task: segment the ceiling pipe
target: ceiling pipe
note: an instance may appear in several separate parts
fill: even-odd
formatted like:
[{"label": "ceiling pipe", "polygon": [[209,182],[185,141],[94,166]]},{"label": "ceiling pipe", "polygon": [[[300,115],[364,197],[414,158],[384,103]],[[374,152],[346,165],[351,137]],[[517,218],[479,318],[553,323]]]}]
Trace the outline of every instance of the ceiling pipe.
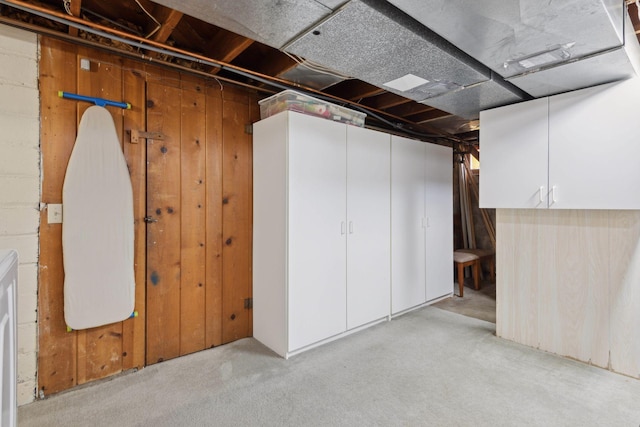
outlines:
[{"label": "ceiling pipe", "polygon": [[[0,0],[0,4],[15,8],[69,26],[138,48],[218,68],[271,86],[283,90],[292,89],[307,92],[314,96],[325,100],[348,105],[373,117],[401,132],[426,139],[441,138],[451,143],[469,144],[467,142],[453,135],[411,122],[403,118],[392,115],[380,110],[365,108],[348,100],[337,97],[327,95],[319,91],[299,85],[297,86],[285,80],[259,73],[178,48],[115,29],[58,12],[50,9],[16,0]],[[400,122],[423,129],[431,133],[418,132],[407,128],[401,123],[394,123],[380,116],[385,115]],[[148,61],[153,59],[140,53],[140,58]],[[429,141],[437,144],[441,141]],[[221,78],[218,76],[209,76],[213,78]],[[71,38],[77,42],[77,38]]]}]

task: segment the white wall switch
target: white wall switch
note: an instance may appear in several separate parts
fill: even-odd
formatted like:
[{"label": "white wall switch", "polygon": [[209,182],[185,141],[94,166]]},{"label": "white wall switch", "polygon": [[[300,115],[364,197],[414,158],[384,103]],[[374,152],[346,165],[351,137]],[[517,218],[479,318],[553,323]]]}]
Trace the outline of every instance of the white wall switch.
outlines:
[{"label": "white wall switch", "polygon": [[63,205],[61,204],[47,204],[48,224],[62,223],[62,209]]},{"label": "white wall switch", "polygon": [[91,65],[90,60],[85,58],[81,58],[80,63],[80,68],[83,70],[90,71],[91,69]]}]

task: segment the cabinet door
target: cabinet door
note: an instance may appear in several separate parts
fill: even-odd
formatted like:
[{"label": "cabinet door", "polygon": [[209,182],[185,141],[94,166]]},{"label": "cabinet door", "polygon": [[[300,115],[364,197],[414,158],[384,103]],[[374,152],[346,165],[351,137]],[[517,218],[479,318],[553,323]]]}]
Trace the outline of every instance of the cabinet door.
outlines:
[{"label": "cabinet door", "polygon": [[348,226],[347,249],[347,328],[351,329],[384,317],[390,314],[390,172],[390,135],[357,127],[347,126],[347,214]]},{"label": "cabinet door", "polygon": [[632,186],[640,181],[640,169],[635,164],[640,155],[640,145],[637,140],[640,129],[640,122],[637,117],[639,108],[640,79],[634,78],[622,82],[605,85],[555,96],[550,98],[549,148],[549,182],[552,189],[550,207],[565,209],[640,209],[640,196],[637,191],[632,191]]},{"label": "cabinet door", "polygon": [[295,350],[340,333],[346,330],[346,125],[295,113],[289,113],[289,170],[288,181],[289,243],[288,248],[289,260],[288,295],[289,317],[289,351]]},{"label": "cabinet door", "polygon": [[426,302],[425,283],[425,231],[423,224],[425,217],[425,143],[404,138],[392,136],[392,166],[391,170],[392,200],[391,244],[392,260],[392,313],[397,313],[420,304]]},{"label": "cabinet door", "polygon": [[548,189],[548,97],[531,101],[480,112],[480,150],[481,154],[480,193],[480,208],[546,208]]},{"label": "cabinet door", "polygon": [[426,299],[430,300],[451,294],[453,289],[453,189],[452,185],[453,169],[452,149],[448,147],[426,144],[426,197]]}]

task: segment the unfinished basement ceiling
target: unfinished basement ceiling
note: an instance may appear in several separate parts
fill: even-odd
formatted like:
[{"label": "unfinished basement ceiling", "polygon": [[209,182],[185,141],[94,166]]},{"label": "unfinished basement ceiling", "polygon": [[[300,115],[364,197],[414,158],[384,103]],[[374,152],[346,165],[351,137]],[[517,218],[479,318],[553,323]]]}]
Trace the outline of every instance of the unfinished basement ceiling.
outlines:
[{"label": "unfinished basement ceiling", "polygon": [[[629,50],[638,47],[631,26],[624,27],[625,2],[614,0],[569,0],[565,2],[480,0],[472,2],[461,0],[224,0],[114,0],[107,2],[96,0],[66,0],[69,12],[87,25],[100,24],[134,36],[144,37],[170,49],[180,49],[211,61],[190,61],[170,55],[157,54],[88,33],[32,13],[29,8],[38,7],[62,17],[68,16],[63,0],[0,0],[0,22],[38,28],[80,41],[86,39],[134,54],[144,53],[157,61],[164,61],[217,77],[255,86],[265,98],[287,86],[309,88],[315,96],[329,95],[338,104],[369,109],[366,125],[416,135],[428,140],[477,144],[478,112],[482,109],[628,77],[634,74],[635,54]],[[627,2],[633,27],[640,29],[634,2]],[[518,69],[524,65],[536,65],[535,71]],[[272,78],[276,84],[265,83],[264,78]],[[247,72],[240,76],[235,70],[239,68]],[[409,82],[399,78],[410,76]]]}]

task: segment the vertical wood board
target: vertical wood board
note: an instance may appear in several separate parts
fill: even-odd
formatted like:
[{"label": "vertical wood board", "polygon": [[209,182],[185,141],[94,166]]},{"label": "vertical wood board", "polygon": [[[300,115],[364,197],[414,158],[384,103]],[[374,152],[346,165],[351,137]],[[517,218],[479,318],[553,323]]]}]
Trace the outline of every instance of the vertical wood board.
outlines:
[{"label": "vertical wood board", "polygon": [[147,139],[147,216],[158,222],[150,222],[147,226],[147,342],[146,357],[147,365],[176,357],[180,354],[180,279],[181,202],[180,198],[181,188],[180,168],[181,164],[180,141],[181,134],[180,123],[181,90],[176,88],[148,83],[147,122],[148,131],[163,133],[164,140]]},{"label": "vertical wood board", "polygon": [[206,200],[205,165],[206,157],[205,98],[204,91],[182,90],[181,121],[181,252],[180,329],[180,355],[188,354],[205,348],[205,269],[206,241],[205,222]]},{"label": "vertical wood board", "polygon": [[250,322],[249,309],[245,308],[245,300],[251,296],[252,280],[251,266],[252,236],[252,137],[245,132],[245,126],[250,124],[248,101],[246,97],[239,101],[237,96],[230,99],[224,98],[222,115],[223,135],[223,176],[222,180],[223,192],[222,218],[223,222],[222,269],[223,284],[222,299],[223,310],[222,325],[223,331],[222,340],[226,343],[248,336],[251,327]]},{"label": "vertical wood board", "polygon": [[124,153],[130,173],[133,187],[135,228],[134,249],[135,276],[136,288],[135,294],[137,317],[123,322],[123,370],[143,367],[145,362],[146,283],[146,224],[144,220],[146,213],[146,144],[142,143],[134,144],[130,142],[130,136],[126,134],[127,130],[135,129],[140,130],[146,129],[146,99],[144,66],[133,61],[128,60],[123,62],[123,87],[124,99],[132,104],[132,109],[124,111]]},{"label": "vertical wood board", "polygon": [[207,87],[206,100],[206,236],[206,266],[205,315],[206,319],[205,330],[205,347],[211,347],[222,344],[222,219],[222,207],[223,203],[222,182],[222,97],[218,86]]},{"label": "vertical wood board", "polygon": [[[61,224],[47,224],[47,211],[43,209],[41,213],[40,238],[38,304],[39,351],[38,356],[38,389],[47,395],[70,388],[77,384],[76,369],[77,339],[76,334],[66,332],[63,309],[63,285],[64,275],[62,261]],[[62,185],[69,157],[74,144],[76,133],[76,107],[74,103],[57,97],[57,90],[76,92],[76,73],[69,73],[69,68],[75,66],[76,60],[75,48],[41,36],[41,60],[39,65],[42,164],[42,203],[62,203]]]},{"label": "vertical wood board", "polygon": [[610,219],[610,240],[611,284],[609,297],[610,307],[610,336],[611,370],[640,379],[640,322],[640,211],[609,211]]}]

